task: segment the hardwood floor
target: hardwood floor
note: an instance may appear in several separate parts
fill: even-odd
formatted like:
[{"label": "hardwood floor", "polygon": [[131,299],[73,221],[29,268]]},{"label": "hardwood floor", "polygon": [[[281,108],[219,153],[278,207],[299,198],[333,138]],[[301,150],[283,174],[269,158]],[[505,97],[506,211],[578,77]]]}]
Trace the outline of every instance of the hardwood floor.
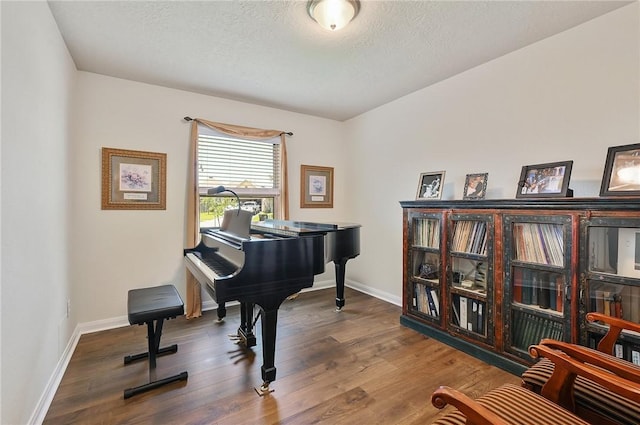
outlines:
[{"label": "hardwood floor", "polygon": [[158,357],[157,376],[162,377],[188,370],[188,382],[175,383],[123,400],[123,389],[148,382],[148,363],[144,360],[123,366],[124,355],[146,351],[146,326],[132,326],[82,335],[45,419],[44,424],[332,424],[427,424],[443,413],[430,404],[430,395],[440,385],[447,385],[460,389],[474,398],[503,383],[520,383],[519,378],[400,325],[401,308],[347,288],[346,295],[347,304],[342,312],[334,311],[334,289],[302,293],[295,299],[285,301],[279,311],[276,352],[277,379],[270,385],[275,392],[260,398],[253,389],[261,384],[260,367],[262,363],[261,342],[247,355],[228,339],[227,334],[234,334],[239,324],[239,307],[229,307],[227,317],[222,324],[215,323],[215,311],[208,311],[200,318],[187,321],[183,316],[165,323],[161,346],[178,343],[178,353]]}]

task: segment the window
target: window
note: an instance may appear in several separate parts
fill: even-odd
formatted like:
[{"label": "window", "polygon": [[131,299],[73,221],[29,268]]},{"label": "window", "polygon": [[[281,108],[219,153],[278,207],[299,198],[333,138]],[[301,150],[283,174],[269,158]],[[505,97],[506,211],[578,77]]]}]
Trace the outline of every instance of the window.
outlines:
[{"label": "window", "polygon": [[264,140],[252,140],[232,137],[203,126],[199,126],[198,137],[198,182],[200,227],[218,227],[225,209],[238,207],[236,198],[228,191],[216,196],[207,196],[207,190],[221,185],[237,193],[240,199],[240,208],[253,212],[255,221],[270,218],[281,218],[280,204],[282,175],[281,170],[280,137]]}]

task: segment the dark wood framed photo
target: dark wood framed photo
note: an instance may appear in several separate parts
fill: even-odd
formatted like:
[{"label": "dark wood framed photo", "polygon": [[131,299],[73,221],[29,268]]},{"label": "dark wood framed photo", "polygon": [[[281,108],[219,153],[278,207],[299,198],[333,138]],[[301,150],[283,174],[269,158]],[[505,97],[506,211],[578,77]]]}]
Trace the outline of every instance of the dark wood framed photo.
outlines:
[{"label": "dark wood framed photo", "polygon": [[484,199],[486,193],[486,189],[488,177],[488,173],[477,173],[475,174],[467,174],[466,176],[464,189],[463,194],[463,199]]},{"label": "dark wood framed photo", "polygon": [[516,193],[516,198],[535,198],[558,197],[572,197],[573,191],[568,187],[572,168],[573,161],[564,161],[551,163],[524,166],[522,169]]},{"label": "dark wood framed photo", "polygon": [[621,146],[611,147],[608,149],[603,178],[600,191],[600,196],[640,196],[640,144],[633,144]]},{"label": "dark wood framed photo", "polygon": [[442,188],[444,183],[445,171],[439,171],[437,172],[429,172],[421,173],[416,196],[416,200],[437,200],[441,199],[442,193]]},{"label": "dark wood framed photo", "polygon": [[103,210],[116,209],[166,209],[166,154],[109,148],[102,148],[102,200],[101,205]]},{"label": "dark wood framed photo", "polygon": [[327,167],[307,165],[301,165],[301,191],[300,208],[333,208],[333,186],[334,180],[332,167]]}]

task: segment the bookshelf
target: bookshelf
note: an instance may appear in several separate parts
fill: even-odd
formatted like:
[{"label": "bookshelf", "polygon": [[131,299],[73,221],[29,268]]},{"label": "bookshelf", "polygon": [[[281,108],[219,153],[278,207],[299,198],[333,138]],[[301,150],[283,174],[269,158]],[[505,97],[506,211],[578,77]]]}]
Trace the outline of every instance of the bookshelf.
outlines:
[{"label": "bookshelf", "polygon": [[[586,237],[585,249],[581,251],[582,269],[582,283],[584,294],[580,307],[581,317],[590,312],[596,312],[634,322],[640,324],[640,218],[622,217],[609,218],[594,217],[585,219],[583,225]],[[640,365],[640,334],[624,330],[614,348],[614,354],[618,357]],[[594,348],[605,333],[605,328],[599,324],[581,321],[581,344]]]},{"label": "bookshelf", "polygon": [[[402,324],[446,343],[504,369],[519,374],[533,362],[527,351],[528,346],[544,338],[552,338],[593,347],[604,334],[604,325],[586,323],[585,314],[596,310],[640,323],[640,200],[625,198],[549,198],[545,199],[402,201],[403,217],[403,310],[400,320]],[[625,331],[616,346],[618,356],[640,363],[640,335]]]},{"label": "bookshelf", "polygon": [[442,298],[442,287],[441,283],[442,269],[441,255],[442,222],[442,213],[410,213],[408,219],[408,231],[411,235],[408,242],[412,245],[408,250],[409,258],[407,262],[409,266],[407,281],[409,286],[408,291],[410,302],[407,307],[411,314],[429,322],[438,327],[442,326],[441,302]]},{"label": "bookshelf", "polygon": [[447,258],[447,278],[445,288],[449,308],[447,318],[447,330],[454,335],[460,334],[485,344],[492,345],[493,341],[493,322],[492,318],[493,302],[493,214],[461,214],[453,213],[448,216],[449,224]]},{"label": "bookshelf", "polygon": [[504,283],[505,289],[503,302],[504,320],[510,326],[505,327],[504,346],[505,351],[526,361],[530,359],[528,347],[539,342],[543,337],[570,341],[571,308],[569,303],[572,285],[572,269],[571,265],[572,253],[572,224],[580,222],[577,214],[560,214],[551,212],[544,215],[527,213],[505,214],[503,219],[505,240],[504,260]]}]

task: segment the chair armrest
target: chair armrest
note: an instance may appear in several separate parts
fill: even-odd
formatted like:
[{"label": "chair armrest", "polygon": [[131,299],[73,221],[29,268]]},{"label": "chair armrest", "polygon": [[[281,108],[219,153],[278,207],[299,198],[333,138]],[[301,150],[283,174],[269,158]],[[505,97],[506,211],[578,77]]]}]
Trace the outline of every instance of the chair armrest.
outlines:
[{"label": "chair armrest", "polygon": [[609,354],[614,355],[613,349],[618,338],[623,330],[628,330],[640,333],[640,324],[622,319],[595,312],[590,312],[585,316],[588,322],[600,321],[608,325],[609,329],[603,338],[599,343],[597,347],[599,351]]},{"label": "chair armrest", "polygon": [[433,392],[431,399],[432,403],[436,408],[441,409],[449,404],[457,408],[467,419],[466,424],[469,425],[510,425],[488,409],[458,390],[445,386],[441,386]]},{"label": "chair armrest", "polygon": [[576,376],[579,375],[599,384],[617,394],[640,404],[640,384],[591,365],[583,363],[565,353],[545,345],[534,345],[529,348],[529,353],[533,358],[546,357],[554,363],[554,371],[552,375],[542,388],[541,393],[544,397],[571,411],[575,411],[575,406],[573,390],[573,386]]},{"label": "chair armrest", "polygon": [[585,363],[602,368],[623,378],[631,381],[640,384],[640,369],[631,363],[614,357],[582,346],[555,340],[549,339],[542,339],[539,344],[562,351],[580,362]]}]

